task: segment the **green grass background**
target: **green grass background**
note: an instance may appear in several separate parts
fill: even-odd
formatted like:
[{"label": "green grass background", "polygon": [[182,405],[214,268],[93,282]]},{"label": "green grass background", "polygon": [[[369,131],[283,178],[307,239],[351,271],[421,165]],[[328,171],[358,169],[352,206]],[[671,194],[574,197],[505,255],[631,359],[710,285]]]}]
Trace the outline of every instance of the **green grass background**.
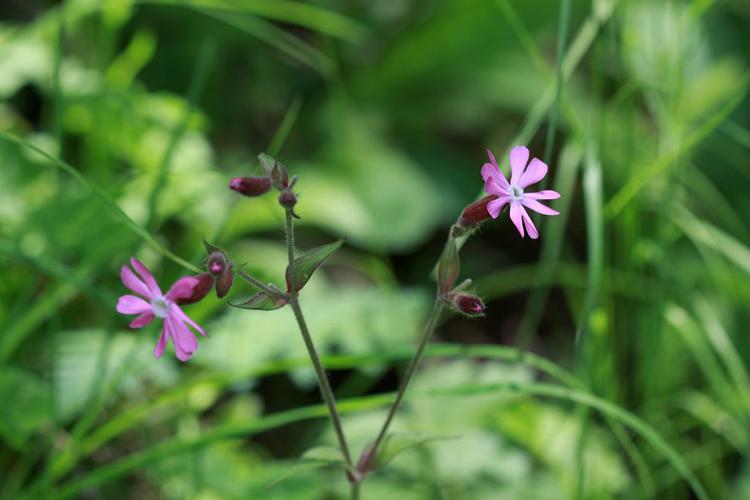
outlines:
[{"label": "green grass background", "polygon": [[[304,289],[301,302],[325,359],[356,454],[374,437],[433,298],[432,269],[452,220],[481,192],[480,169],[489,146],[507,169],[507,148],[523,143],[551,166],[547,186],[560,190],[559,217],[539,219],[540,241],[521,240],[506,215],[487,225],[463,247],[462,278],[472,277],[490,309],[482,320],[446,318],[394,426],[390,463],[364,483],[363,499],[750,498],[750,100],[750,4],[745,0],[320,0],[309,2],[286,0],[9,0],[0,5],[0,497],[5,498],[223,498],[346,499],[348,487],[328,447],[335,443],[291,311],[260,312],[231,309],[213,296],[185,310],[210,333],[188,365],[151,355],[159,327],[131,331],[113,306],[125,291],[117,274],[130,255],[142,259],[165,286],[202,263],[201,235],[220,245],[262,280],[284,282],[283,212],[272,197],[242,199],[227,189],[229,177],[259,173],[258,152],[276,155],[300,178],[298,245],[304,249],[344,237],[346,244]],[[238,282],[229,298],[245,298],[251,290]]]}]

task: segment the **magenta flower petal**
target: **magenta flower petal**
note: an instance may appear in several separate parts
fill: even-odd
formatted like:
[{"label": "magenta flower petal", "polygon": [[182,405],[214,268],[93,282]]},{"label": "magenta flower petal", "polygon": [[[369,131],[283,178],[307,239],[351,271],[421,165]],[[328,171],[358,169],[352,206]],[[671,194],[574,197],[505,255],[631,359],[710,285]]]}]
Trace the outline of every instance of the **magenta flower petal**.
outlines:
[{"label": "magenta flower petal", "polygon": [[173,339],[183,352],[191,354],[198,349],[198,344],[194,334],[190,330],[187,325],[175,317],[170,315],[165,321],[170,322],[173,334]]},{"label": "magenta flower petal", "polygon": [[523,173],[529,157],[529,150],[524,146],[517,146],[512,148],[510,153],[511,175],[510,185],[517,185]]},{"label": "magenta flower petal", "polygon": [[135,258],[131,258],[130,262],[133,267],[138,274],[145,283],[152,296],[162,296],[161,290],[152,274],[147,267]]},{"label": "magenta flower petal", "polygon": [[152,295],[143,281],[140,280],[129,267],[123,265],[120,272],[120,276],[123,283],[126,287],[135,293],[140,295],[147,299],[151,300]]},{"label": "magenta flower petal", "polygon": [[487,205],[487,210],[490,215],[493,219],[497,218],[505,205],[509,203],[511,199],[509,196],[503,196],[491,201]]},{"label": "magenta flower petal", "polygon": [[525,170],[518,181],[518,185],[523,189],[530,185],[534,184],[546,176],[548,171],[548,167],[545,163],[534,157]]},{"label": "magenta flower petal", "polygon": [[503,196],[508,194],[508,191],[500,186],[498,184],[494,179],[490,178],[485,183],[485,191],[489,194],[499,196]]},{"label": "magenta flower petal", "polygon": [[536,200],[550,200],[557,199],[561,196],[559,193],[553,190],[543,190],[543,191],[532,193],[524,193],[524,198]]},{"label": "magenta flower petal", "polygon": [[530,209],[538,213],[545,215],[558,215],[559,212],[533,199],[525,198],[521,200],[521,204]]},{"label": "magenta flower petal", "polygon": [[130,328],[141,328],[151,323],[155,316],[151,311],[143,313],[136,317],[129,325]]},{"label": "magenta flower petal", "polygon": [[124,295],[119,298],[116,307],[117,312],[124,314],[140,314],[151,310],[151,305],[141,298],[133,295]]},{"label": "magenta flower petal", "polygon": [[183,312],[180,307],[175,305],[172,310],[172,312],[176,319],[180,320],[183,322],[188,324],[193,327],[196,331],[200,332],[203,336],[207,336],[206,335],[205,331],[196,323]]},{"label": "magenta flower petal", "polygon": [[179,299],[186,299],[191,297],[195,288],[199,282],[197,278],[190,276],[186,276],[177,280],[168,291],[165,297],[171,301],[176,301]]},{"label": "magenta flower petal", "polygon": [[486,151],[490,160],[491,164],[495,166],[495,167],[499,169],[498,165],[495,158],[493,154],[489,148],[487,148]]},{"label": "magenta flower petal", "polygon": [[537,230],[531,219],[525,209],[521,206],[522,215],[522,219],[526,228],[527,234],[533,239],[537,239],[539,235]]},{"label": "magenta flower petal", "polygon": [[481,170],[481,174],[486,184],[489,178],[490,179],[494,180],[497,185],[502,189],[507,191],[509,187],[509,184],[507,180],[497,164],[494,157],[488,148],[487,153],[492,163],[485,163]]},{"label": "magenta flower petal", "polygon": [[180,361],[186,361],[190,359],[193,353],[197,348],[197,342],[194,336],[185,325],[170,317],[166,317],[164,323],[166,329],[174,344],[176,356]]},{"label": "magenta flower petal", "polygon": [[510,216],[511,220],[516,227],[520,234],[522,238],[526,235],[525,234],[522,219],[522,213],[525,212],[523,208],[519,203],[515,202],[511,203],[510,210]]},{"label": "magenta flower petal", "polygon": [[165,349],[169,339],[169,335],[165,325],[162,330],[162,332],[156,345],[154,350],[154,354],[155,358],[160,358],[162,355]]}]

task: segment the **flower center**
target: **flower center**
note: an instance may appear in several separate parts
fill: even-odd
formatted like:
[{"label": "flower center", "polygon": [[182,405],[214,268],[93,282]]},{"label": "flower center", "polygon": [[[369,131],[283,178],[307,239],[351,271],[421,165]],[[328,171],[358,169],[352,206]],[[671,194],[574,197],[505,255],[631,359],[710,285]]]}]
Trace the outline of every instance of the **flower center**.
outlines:
[{"label": "flower center", "polygon": [[523,196],[524,192],[522,188],[517,185],[511,185],[509,189],[509,194],[513,199],[514,200],[520,200]]},{"label": "flower center", "polygon": [[154,315],[160,318],[166,318],[168,314],[169,310],[171,306],[171,302],[164,297],[156,297],[151,300],[152,311]]}]

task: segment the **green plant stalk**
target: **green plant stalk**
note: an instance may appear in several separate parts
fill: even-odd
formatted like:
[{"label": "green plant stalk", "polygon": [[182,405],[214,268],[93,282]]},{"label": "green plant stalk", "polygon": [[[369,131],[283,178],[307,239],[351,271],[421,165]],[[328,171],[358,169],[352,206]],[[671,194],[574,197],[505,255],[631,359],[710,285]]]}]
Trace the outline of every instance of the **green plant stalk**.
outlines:
[{"label": "green plant stalk", "polygon": [[253,286],[263,291],[271,294],[275,294],[276,292],[264,284],[256,278],[242,270],[238,270],[237,274],[244,279]]},{"label": "green plant stalk", "polygon": [[335,398],[318,354],[301,310],[297,296],[289,301],[298,324],[318,379],[320,390],[327,408],[343,455],[347,464],[351,469],[352,463],[351,456],[349,450],[343,431],[343,427],[336,406]]},{"label": "green plant stalk", "polygon": [[[341,421],[336,405],[335,397],[309,331],[299,303],[298,294],[290,291],[291,296],[289,304],[291,306],[317,376],[320,391],[327,408],[343,456],[349,470],[353,470],[353,464]],[[292,209],[286,208],[286,239],[289,263],[289,273],[293,275],[294,257],[294,237],[292,215]],[[353,483],[351,499],[358,498],[359,490],[358,486]]]},{"label": "green plant stalk", "polygon": [[555,95],[553,104],[550,110],[545,149],[545,161],[551,161],[551,156],[554,150],[555,137],[558,123],[560,103],[564,81],[563,66],[563,61],[566,55],[566,48],[570,19],[570,11],[571,9],[570,0],[562,0],[560,4],[560,9],[558,29],[556,73],[555,82]]},{"label": "green plant stalk", "polygon": [[370,460],[375,459],[380,446],[394,417],[400,406],[409,384],[421,360],[422,354],[436,327],[440,316],[443,310],[443,304],[437,296],[421,337],[415,354],[408,366],[398,390],[396,397],[389,410],[383,425],[371,448],[370,456]]}]

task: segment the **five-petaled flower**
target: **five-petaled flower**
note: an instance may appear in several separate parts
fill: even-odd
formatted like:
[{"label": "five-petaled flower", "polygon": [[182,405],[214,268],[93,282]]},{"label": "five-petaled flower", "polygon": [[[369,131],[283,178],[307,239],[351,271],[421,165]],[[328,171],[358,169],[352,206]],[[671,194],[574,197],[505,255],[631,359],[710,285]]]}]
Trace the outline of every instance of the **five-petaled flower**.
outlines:
[{"label": "five-petaled flower", "polygon": [[558,215],[558,212],[539,202],[538,200],[550,200],[559,198],[560,194],[552,190],[547,190],[531,193],[523,191],[529,186],[536,183],[546,176],[548,169],[547,165],[536,157],[527,165],[530,151],[524,146],[515,146],[510,153],[511,178],[509,183],[500,169],[491,151],[487,150],[490,162],[484,164],[481,170],[481,174],[485,182],[485,192],[498,197],[487,204],[487,210],[492,218],[497,218],[506,204],[510,204],[510,218],[523,238],[524,236],[524,226],[529,236],[533,239],[538,238],[538,232],[525,208],[528,208],[543,215]]},{"label": "five-petaled flower", "polygon": [[132,328],[141,328],[149,324],[156,317],[163,319],[163,329],[154,351],[154,356],[158,358],[162,355],[169,339],[173,341],[177,358],[182,361],[187,361],[198,348],[198,344],[194,334],[188,327],[189,325],[205,336],[204,330],[184,313],[177,303],[181,299],[187,299],[192,296],[196,287],[200,285],[200,279],[191,276],[183,277],[175,282],[166,294],[163,294],[151,272],[137,259],[131,258],[130,262],[138,276],[127,266],[122,266],[120,275],[125,286],[138,295],[124,295],[119,298],[116,309],[120,314],[139,315],[128,325]]}]

